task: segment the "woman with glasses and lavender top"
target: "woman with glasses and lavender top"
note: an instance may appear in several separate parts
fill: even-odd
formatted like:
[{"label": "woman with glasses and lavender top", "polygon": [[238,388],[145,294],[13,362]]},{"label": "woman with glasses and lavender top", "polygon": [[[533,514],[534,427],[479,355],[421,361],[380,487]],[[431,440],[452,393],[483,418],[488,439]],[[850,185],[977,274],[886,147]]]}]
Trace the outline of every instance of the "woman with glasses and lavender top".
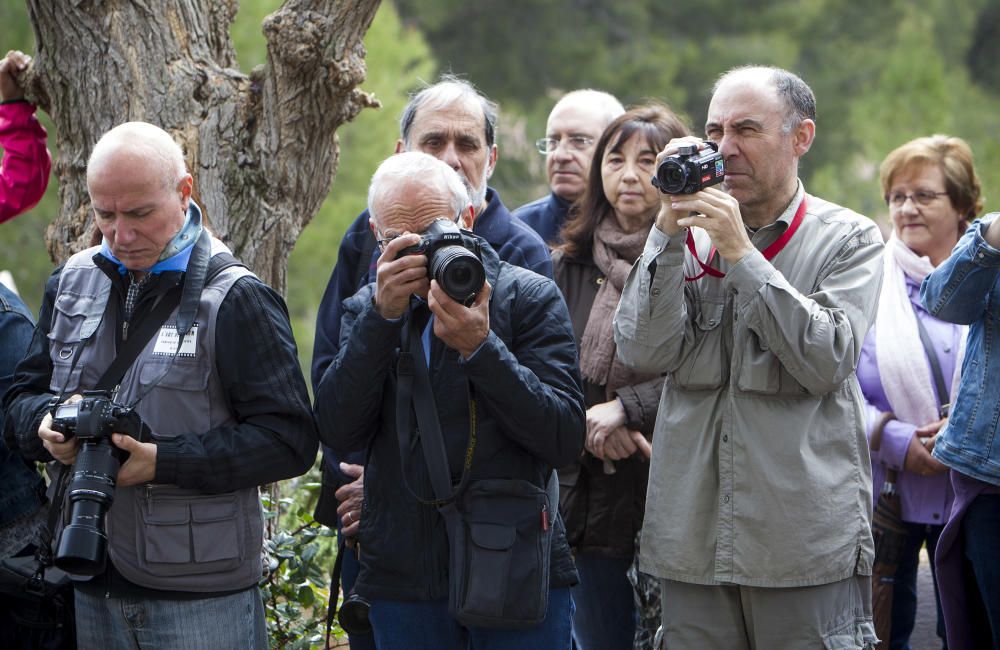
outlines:
[{"label": "woman with glasses and lavender top", "polygon": [[[925,545],[932,558],[953,501],[947,467],[931,456],[937,435],[945,424],[963,354],[966,328],[937,319],[920,304],[919,293],[922,280],[948,257],[962,233],[981,208],[980,189],[968,145],[959,138],[938,135],[916,139],[893,150],[881,164],[880,177],[893,228],[885,249],[883,282],[876,321],[863,344],[857,375],[867,402],[869,436],[872,440],[873,487],[876,498],[889,474],[899,494],[906,535],[901,548],[893,592],[890,639],[881,639],[890,650],[908,649],[917,610],[917,572],[921,547]],[[939,602],[936,631],[943,640],[945,633]]]}]

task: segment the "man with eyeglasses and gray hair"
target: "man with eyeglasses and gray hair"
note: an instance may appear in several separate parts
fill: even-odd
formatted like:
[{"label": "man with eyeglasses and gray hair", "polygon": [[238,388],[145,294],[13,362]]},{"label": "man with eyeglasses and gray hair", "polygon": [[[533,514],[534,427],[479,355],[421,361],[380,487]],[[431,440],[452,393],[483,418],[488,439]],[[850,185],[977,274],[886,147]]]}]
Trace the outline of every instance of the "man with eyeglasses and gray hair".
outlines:
[{"label": "man with eyeglasses and gray hair", "polygon": [[584,192],[596,143],[608,124],[624,112],[621,102],[609,93],[591,89],[582,89],[569,92],[556,103],[548,117],[545,137],[537,140],[536,145],[540,153],[546,156],[546,167],[550,194],[518,208],[513,214],[533,228],[550,246],[562,241],[559,232],[566,220],[569,208]]}]

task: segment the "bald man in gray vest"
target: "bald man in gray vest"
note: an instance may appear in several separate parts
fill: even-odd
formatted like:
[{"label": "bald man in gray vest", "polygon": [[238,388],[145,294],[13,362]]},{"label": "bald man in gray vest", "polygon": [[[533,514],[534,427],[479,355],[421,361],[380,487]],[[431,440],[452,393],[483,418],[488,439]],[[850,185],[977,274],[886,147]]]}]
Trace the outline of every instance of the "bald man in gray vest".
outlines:
[{"label": "bald man in gray vest", "polygon": [[[285,306],[280,296],[233,259],[225,245],[208,231],[191,196],[193,183],[180,148],[165,131],[146,123],[126,123],[111,130],[96,143],[87,168],[88,189],[102,244],[73,255],[48,281],[36,333],[4,403],[20,452],[37,460],[54,460],[75,470],[63,512],[70,514],[56,553],[56,564],[93,577],[75,583],[78,644],[87,648],[267,648],[263,606],[257,585],[262,575],[263,520],[258,491],[260,485],[302,474],[314,463],[318,440]],[[78,402],[90,390],[110,387],[103,396],[138,415],[147,429],[138,438],[123,434],[122,422],[83,443],[63,421],[72,410],[57,406]],[[104,493],[103,520],[75,516],[97,491]],[[97,463],[104,478],[97,490],[80,490],[84,466]],[[119,377],[114,359],[141,345]],[[78,405],[77,432],[85,433],[84,408]],[[111,453],[128,452],[119,468]],[[64,415],[54,423],[53,410]]]}]

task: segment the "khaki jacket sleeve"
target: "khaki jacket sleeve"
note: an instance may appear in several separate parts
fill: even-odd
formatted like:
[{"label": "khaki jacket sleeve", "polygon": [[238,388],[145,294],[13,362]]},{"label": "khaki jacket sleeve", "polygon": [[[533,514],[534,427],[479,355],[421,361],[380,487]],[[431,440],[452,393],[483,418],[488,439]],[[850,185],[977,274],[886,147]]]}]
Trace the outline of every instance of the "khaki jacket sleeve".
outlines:
[{"label": "khaki jacket sleeve", "polygon": [[671,372],[676,369],[686,349],[694,345],[697,339],[692,317],[697,311],[693,295],[686,295],[684,276],[684,234],[671,238],[654,226],[651,230],[643,253],[630,272],[614,320],[615,339],[619,357],[625,364],[641,372],[654,373]]}]

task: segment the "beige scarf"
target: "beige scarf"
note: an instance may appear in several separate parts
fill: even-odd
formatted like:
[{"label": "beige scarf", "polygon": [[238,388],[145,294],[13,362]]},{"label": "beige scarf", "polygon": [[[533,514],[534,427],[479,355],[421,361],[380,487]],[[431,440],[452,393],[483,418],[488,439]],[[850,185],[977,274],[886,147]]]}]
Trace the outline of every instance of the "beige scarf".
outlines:
[{"label": "beige scarf", "polygon": [[580,365],[584,378],[596,385],[605,387],[608,398],[620,387],[651,379],[657,375],[634,373],[617,360],[613,329],[613,318],[626,280],[634,262],[641,255],[652,224],[632,233],[624,233],[613,214],[608,214],[598,225],[595,231],[592,254],[596,265],[605,277],[595,297],[581,342]]},{"label": "beige scarf", "polygon": [[[893,234],[884,248],[884,272],[875,328],[876,356],[882,386],[895,415],[901,421],[920,426],[938,420],[938,398],[926,353],[921,342],[915,314],[909,298],[905,276],[919,283],[933,270],[930,260],[915,253]],[[953,404],[964,355],[967,326],[955,326],[961,329],[961,345],[957,353],[954,374],[951,379],[950,400]]]}]

